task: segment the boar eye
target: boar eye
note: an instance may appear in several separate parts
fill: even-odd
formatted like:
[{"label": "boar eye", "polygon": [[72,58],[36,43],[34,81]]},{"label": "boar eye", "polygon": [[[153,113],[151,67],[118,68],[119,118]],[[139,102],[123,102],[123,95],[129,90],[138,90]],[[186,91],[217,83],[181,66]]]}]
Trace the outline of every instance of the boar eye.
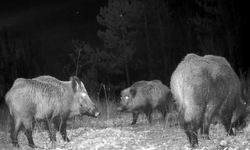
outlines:
[{"label": "boar eye", "polygon": [[123,99],[128,100],[129,98],[129,96],[124,96],[120,97],[121,99],[122,101]]},{"label": "boar eye", "polygon": [[80,103],[80,107],[83,107],[83,105],[84,104]]},{"label": "boar eye", "polygon": [[128,100],[129,98],[129,96],[125,96],[125,99]]},{"label": "boar eye", "polygon": [[85,93],[81,93],[81,96],[84,97],[88,94]]},{"label": "boar eye", "polygon": [[80,97],[79,100],[80,105],[82,105],[84,102],[84,98],[82,97]]}]

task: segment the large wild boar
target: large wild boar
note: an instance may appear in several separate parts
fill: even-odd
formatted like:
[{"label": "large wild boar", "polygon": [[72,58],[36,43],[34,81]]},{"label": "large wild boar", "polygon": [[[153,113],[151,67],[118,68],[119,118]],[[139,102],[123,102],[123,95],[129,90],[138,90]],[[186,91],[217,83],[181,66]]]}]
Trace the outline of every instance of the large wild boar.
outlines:
[{"label": "large wild boar", "polygon": [[171,98],[171,94],[170,89],[161,82],[162,81],[156,80],[152,80],[154,81],[141,81],[135,82],[132,86],[125,89],[121,91],[121,101],[120,106],[116,110],[121,111],[132,112],[133,118],[132,125],[136,124],[138,117],[139,113],[144,112],[146,115],[148,119],[149,123],[151,123],[151,114],[154,109],[155,109],[159,110],[162,114],[163,118],[165,118],[168,108],[169,102]]},{"label": "large wild boar", "polygon": [[53,77],[49,76],[40,76],[40,77],[29,79],[20,78],[16,79],[12,87],[7,93],[5,97],[6,103],[8,105],[11,116],[12,116],[11,131],[10,137],[14,146],[19,146],[17,136],[22,127],[26,128],[25,129],[25,134],[27,137],[30,147],[35,147],[32,136],[33,125],[35,120],[41,120],[45,121],[46,127],[48,130],[51,142],[56,140],[56,129],[60,132],[62,136],[64,141],[69,141],[66,130],[67,120],[70,116],[71,117],[78,115],[89,115],[95,117],[97,117],[99,114],[94,104],[89,97],[83,83],[76,77],[71,77],[69,81],[61,81]]},{"label": "large wild boar", "polygon": [[213,118],[217,115],[221,120],[221,121],[229,135],[234,135],[232,128],[236,123],[243,123],[245,115],[245,102],[241,96],[241,86],[240,81],[238,77],[226,59],[220,56],[206,55],[202,57],[195,54],[188,54],[180,63],[175,70],[172,75],[170,84],[172,93],[174,98],[177,102],[179,108],[181,119],[181,123],[189,139],[189,141],[192,147],[196,147],[198,143],[197,133],[198,129],[201,129],[201,134],[205,137],[209,139],[209,127]]}]

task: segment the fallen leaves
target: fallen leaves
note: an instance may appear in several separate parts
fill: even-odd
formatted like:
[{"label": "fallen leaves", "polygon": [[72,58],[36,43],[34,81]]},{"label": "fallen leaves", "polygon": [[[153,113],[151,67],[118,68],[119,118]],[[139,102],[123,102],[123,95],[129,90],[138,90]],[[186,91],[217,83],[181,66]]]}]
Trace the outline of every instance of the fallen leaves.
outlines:
[{"label": "fallen leaves", "polygon": [[[122,120],[122,118],[116,118],[116,119],[105,121],[100,122],[99,120],[91,121],[87,124],[83,124],[82,127],[76,129],[72,128],[67,130],[70,142],[63,142],[61,135],[57,132],[57,139],[56,143],[52,144],[49,139],[48,134],[45,130],[38,129],[34,130],[33,135],[35,144],[40,148],[45,149],[54,149],[58,150],[75,149],[83,150],[87,149],[100,150],[115,150],[119,149],[124,150],[156,150],[160,149],[181,150],[191,150],[190,145],[186,136],[183,130],[179,126],[173,127],[168,127],[170,126],[156,121],[152,124],[148,124],[144,119],[139,119],[139,121],[136,125],[132,126],[130,124],[130,120]],[[227,136],[225,131],[222,125],[219,124],[215,125],[211,125],[210,132],[210,140],[203,139],[199,134],[199,145],[196,150],[249,150],[250,146],[250,133],[246,131],[242,132],[238,132],[236,136]],[[19,142],[22,149],[28,149],[26,136],[22,133],[19,136]],[[4,147],[4,149],[13,149],[8,138],[3,147],[0,142],[0,149]],[[6,132],[0,132],[4,137],[6,137]]]}]

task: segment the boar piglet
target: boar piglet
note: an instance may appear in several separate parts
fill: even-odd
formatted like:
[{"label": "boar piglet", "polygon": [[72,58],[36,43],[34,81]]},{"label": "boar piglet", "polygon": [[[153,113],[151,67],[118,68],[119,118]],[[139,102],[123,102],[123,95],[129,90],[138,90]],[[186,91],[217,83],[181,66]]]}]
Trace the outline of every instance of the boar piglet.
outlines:
[{"label": "boar piglet", "polygon": [[132,125],[137,123],[138,116],[141,112],[145,113],[148,119],[148,122],[151,123],[151,114],[153,110],[157,110],[161,112],[164,120],[167,112],[169,103],[172,96],[171,95],[170,89],[166,86],[159,80],[154,80],[150,81],[138,81],[136,82],[131,86],[121,91],[121,100],[120,105],[117,109],[118,111],[127,112],[131,112],[133,116],[133,118]]}]

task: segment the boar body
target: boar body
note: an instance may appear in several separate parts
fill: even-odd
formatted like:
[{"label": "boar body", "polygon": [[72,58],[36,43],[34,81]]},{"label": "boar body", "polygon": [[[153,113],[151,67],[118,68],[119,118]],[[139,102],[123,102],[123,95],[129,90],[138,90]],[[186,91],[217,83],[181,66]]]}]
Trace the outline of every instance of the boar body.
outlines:
[{"label": "boar body", "polygon": [[5,97],[6,103],[8,106],[12,117],[11,128],[11,136],[12,142],[14,146],[19,146],[17,136],[22,127],[26,128],[25,129],[25,134],[31,147],[35,147],[32,136],[34,121],[39,120],[43,120],[49,133],[50,140],[55,141],[56,139],[55,134],[55,129],[59,131],[65,141],[69,141],[66,131],[66,127],[67,119],[74,116],[79,115],[89,115],[95,117],[99,115],[94,104],[89,97],[85,88],[82,82],[76,77],[71,77],[70,81],[61,81],[53,77],[49,76],[41,76],[36,78],[30,79],[26,79],[20,78],[16,79],[11,88],[7,93]]},{"label": "boar body", "polygon": [[139,81],[134,83],[131,87],[124,89],[121,93],[121,106],[117,108],[120,111],[132,112],[133,118],[132,125],[137,123],[138,116],[141,112],[145,113],[148,119],[149,123],[151,123],[151,114],[154,109],[159,110],[162,114],[163,118],[165,118],[167,111],[169,103],[170,97],[171,99],[171,94],[169,88],[163,84],[162,83],[162,82],[158,80],[155,80],[151,81]]},{"label": "boar body", "polygon": [[184,59],[177,67],[173,73],[171,79],[171,90],[174,98],[177,102],[179,109],[181,117],[181,123],[189,139],[191,146],[194,147],[198,145],[197,132],[198,129],[201,129],[201,133],[204,137],[209,138],[209,127],[214,117],[217,116],[220,118],[226,130],[230,135],[234,134],[232,130],[232,127],[239,118],[244,118],[245,106],[244,102],[241,98],[241,88],[240,81],[238,77],[225,58],[217,56],[210,55],[206,55],[202,57],[195,54],[188,54]]}]

